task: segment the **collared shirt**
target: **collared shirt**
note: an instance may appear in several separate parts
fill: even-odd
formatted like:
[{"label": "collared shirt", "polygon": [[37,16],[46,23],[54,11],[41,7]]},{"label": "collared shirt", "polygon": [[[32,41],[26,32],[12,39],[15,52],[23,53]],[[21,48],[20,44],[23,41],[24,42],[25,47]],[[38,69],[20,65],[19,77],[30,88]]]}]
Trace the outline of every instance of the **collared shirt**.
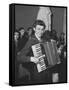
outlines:
[{"label": "collared shirt", "polygon": [[39,42],[42,42],[41,37],[40,39],[36,33],[35,34],[36,39],[37,38]]}]

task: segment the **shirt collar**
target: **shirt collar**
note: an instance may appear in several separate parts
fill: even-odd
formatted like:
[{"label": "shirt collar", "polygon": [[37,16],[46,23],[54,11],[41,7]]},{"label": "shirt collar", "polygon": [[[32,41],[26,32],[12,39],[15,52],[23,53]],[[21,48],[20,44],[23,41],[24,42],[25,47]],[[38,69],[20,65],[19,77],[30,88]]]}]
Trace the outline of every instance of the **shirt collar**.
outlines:
[{"label": "shirt collar", "polygon": [[41,38],[38,37],[36,33],[35,32],[35,36],[38,40],[40,43],[42,41]]}]

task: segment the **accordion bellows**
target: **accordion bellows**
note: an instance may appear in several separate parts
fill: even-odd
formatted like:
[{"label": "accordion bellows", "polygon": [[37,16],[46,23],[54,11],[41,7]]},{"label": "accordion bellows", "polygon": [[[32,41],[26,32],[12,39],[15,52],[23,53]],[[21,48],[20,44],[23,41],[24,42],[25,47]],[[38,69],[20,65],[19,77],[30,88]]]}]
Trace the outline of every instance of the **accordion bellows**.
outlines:
[{"label": "accordion bellows", "polygon": [[55,41],[53,40],[50,41],[52,42],[45,42],[44,45],[45,52],[47,57],[48,63],[50,65],[55,65],[60,63],[60,59],[58,54],[57,51],[57,46]]}]

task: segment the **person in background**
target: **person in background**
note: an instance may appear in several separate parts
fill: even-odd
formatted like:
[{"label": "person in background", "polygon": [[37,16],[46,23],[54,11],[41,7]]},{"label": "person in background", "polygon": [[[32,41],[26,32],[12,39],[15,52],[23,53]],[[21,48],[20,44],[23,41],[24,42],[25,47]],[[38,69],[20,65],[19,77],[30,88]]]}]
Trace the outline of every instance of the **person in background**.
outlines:
[{"label": "person in background", "polygon": [[66,63],[67,65],[66,56],[66,46],[64,36],[65,35],[62,31],[60,34],[59,40],[58,38],[57,51],[58,52],[60,59],[61,63],[58,68],[59,72],[59,82],[61,83],[62,82],[66,82],[67,79],[66,74],[67,67]]},{"label": "person in background", "polygon": [[60,44],[64,45],[65,44],[64,35],[65,35],[62,31],[59,38],[59,40]]},{"label": "person in background", "polygon": [[46,42],[51,40],[51,36],[49,35],[51,35],[51,31],[47,30],[43,33],[43,34],[41,38],[45,41],[46,41]]},{"label": "person in background", "polygon": [[58,41],[58,36],[56,31],[55,30],[51,30],[51,35],[50,33],[51,39],[52,39],[56,41],[57,43]]},{"label": "person in background", "polygon": [[[52,79],[52,83],[59,83],[60,81],[59,74],[60,76],[60,66],[61,64],[60,63],[56,65],[52,68],[51,67]],[[51,39],[54,39],[52,40],[56,41],[56,46],[58,43],[58,36],[56,31],[55,30],[51,30],[51,35],[50,33]],[[59,58],[60,58],[60,57],[59,56]]]},{"label": "person in background", "polygon": [[66,34],[62,33],[59,35],[61,35],[60,38],[60,42],[59,46],[60,44],[59,49],[62,45],[62,47],[60,51],[61,53],[60,54],[61,64],[60,71],[61,69],[60,80],[61,83],[66,83],[67,81],[67,46],[65,42],[64,35]]},{"label": "person in background", "polygon": [[[26,70],[21,62],[20,64],[17,60],[16,65],[17,69],[16,67],[17,71],[16,69],[17,73],[17,76],[16,74],[17,80],[16,79],[17,83],[22,84],[24,80],[26,82],[28,77],[26,77],[30,75],[29,74],[27,70],[27,68]],[[18,46],[18,50],[17,54],[18,56],[20,52],[24,47],[28,40],[28,35],[24,28],[22,26],[21,29],[20,27],[18,31],[19,33],[19,37]]]},{"label": "person in background", "polygon": [[14,42],[15,46],[14,44],[15,50],[15,82],[17,82],[18,74],[17,76],[18,72],[19,65],[17,61],[17,60],[16,56],[17,58],[18,48],[19,37],[19,33],[17,29],[16,30],[14,33]]},{"label": "person in background", "polygon": [[57,46],[59,55],[61,56],[61,53],[63,48],[65,44],[64,34],[65,35],[62,31],[60,34],[60,35]]},{"label": "person in background", "polygon": [[30,27],[27,29],[28,37],[31,38],[32,36],[33,34],[34,36],[34,31],[32,27]]},{"label": "person in background", "polygon": [[28,39],[28,35],[26,31],[25,31],[23,27],[19,28],[20,37],[19,38],[18,47],[18,51],[22,51],[21,50],[25,45]]},{"label": "person in background", "polygon": [[23,27],[21,27],[20,29],[19,27],[20,37],[21,39],[24,35],[25,31]]},{"label": "person in background", "polygon": [[60,82],[62,83],[66,83],[67,81],[67,47],[68,46],[64,45],[61,51],[60,58],[61,62],[60,71]]},{"label": "person in background", "polygon": [[[46,31],[45,31],[42,37],[42,39],[46,41],[47,42],[51,42],[51,40],[54,40],[56,43],[57,45],[58,37],[56,35],[56,31],[52,30],[54,31],[50,31],[48,30]],[[60,81],[59,78],[59,65],[56,65],[52,67],[48,70],[50,70],[51,78],[51,82],[54,83],[58,83]],[[54,46],[54,48],[55,48],[55,47]]]},{"label": "person in background", "polygon": [[19,32],[16,30],[14,33],[14,36],[15,46],[18,50],[18,46],[19,36]]}]

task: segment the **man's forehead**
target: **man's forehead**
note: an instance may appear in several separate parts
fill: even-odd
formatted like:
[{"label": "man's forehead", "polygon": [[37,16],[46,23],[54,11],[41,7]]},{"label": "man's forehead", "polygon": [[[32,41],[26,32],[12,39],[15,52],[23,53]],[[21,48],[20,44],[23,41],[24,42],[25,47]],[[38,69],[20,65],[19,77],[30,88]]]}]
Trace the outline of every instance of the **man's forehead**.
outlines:
[{"label": "man's forehead", "polygon": [[43,30],[44,26],[42,25],[36,25],[37,28],[42,28]]},{"label": "man's forehead", "polygon": [[15,32],[15,34],[20,34],[17,32]]},{"label": "man's forehead", "polygon": [[20,32],[24,31],[24,29],[21,29]]}]

